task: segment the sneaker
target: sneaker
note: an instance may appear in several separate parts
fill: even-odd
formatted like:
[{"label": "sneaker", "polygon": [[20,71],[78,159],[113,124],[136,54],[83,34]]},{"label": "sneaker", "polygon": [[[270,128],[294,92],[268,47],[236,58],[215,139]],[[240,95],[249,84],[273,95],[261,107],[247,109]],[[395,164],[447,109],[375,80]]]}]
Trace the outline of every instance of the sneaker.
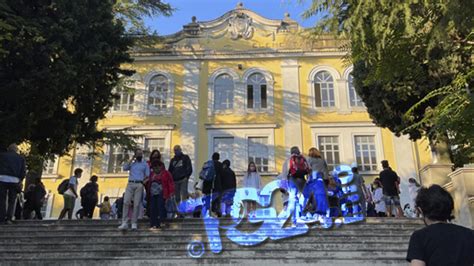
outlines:
[{"label": "sneaker", "polygon": [[133,223],[131,227],[132,230],[137,230],[138,228],[136,223]]},{"label": "sneaker", "polygon": [[128,224],[126,223],[122,223],[118,228],[118,229],[123,230],[127,230],[128,228]]},{"label": "sneaker", "polygon": [[152,231],[159,231],[163,228],[160,226],[152,226],[154,227],[150,227],[149,230]]}]

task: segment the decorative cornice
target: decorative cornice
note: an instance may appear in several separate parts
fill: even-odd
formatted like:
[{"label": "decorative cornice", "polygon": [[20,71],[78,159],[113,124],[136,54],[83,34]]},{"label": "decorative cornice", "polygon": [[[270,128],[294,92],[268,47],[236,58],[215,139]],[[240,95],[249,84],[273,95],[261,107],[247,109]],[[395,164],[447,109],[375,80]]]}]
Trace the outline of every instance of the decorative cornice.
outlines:
[{"label": "decorative cornice", "polygon": [[364,127],[377,128],[377,126],[371,122],[322,122],[318,123],[311,123],[310,126],[312,128],[334,128],[353,127]]},{"label": "decorative cornice", "polygon": [[277,124],[272,124],[268,123],[270,124],[205,124],[205,128],[208,130],[219,129],[261,129],[270,128],[274,129],[279,127],[279,125]]}]

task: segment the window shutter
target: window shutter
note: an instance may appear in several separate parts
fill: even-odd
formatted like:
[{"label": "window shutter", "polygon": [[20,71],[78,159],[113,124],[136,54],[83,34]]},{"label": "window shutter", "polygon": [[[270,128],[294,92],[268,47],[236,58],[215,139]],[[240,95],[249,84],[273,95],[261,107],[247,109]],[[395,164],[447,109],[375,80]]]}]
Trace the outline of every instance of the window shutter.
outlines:
[{"label": "window shutter", "polygon": [[321,99],[321,87],[319,83],[314,83],[314,89],[315,105],[316,107],[320,107],[322,106]]}]

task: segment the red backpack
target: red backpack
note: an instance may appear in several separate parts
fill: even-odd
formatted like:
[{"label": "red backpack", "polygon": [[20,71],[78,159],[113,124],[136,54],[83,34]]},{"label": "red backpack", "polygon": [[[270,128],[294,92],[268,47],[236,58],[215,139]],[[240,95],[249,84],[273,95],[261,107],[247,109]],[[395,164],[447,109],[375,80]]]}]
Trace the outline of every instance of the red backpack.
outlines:
[{"label": "red backpack", "polygon": [[292,155],[290,159],[290,162],[289,173],[292,177],[299,178],[303,178],[310,172],[310,168],[305,158],[301,155]]}]

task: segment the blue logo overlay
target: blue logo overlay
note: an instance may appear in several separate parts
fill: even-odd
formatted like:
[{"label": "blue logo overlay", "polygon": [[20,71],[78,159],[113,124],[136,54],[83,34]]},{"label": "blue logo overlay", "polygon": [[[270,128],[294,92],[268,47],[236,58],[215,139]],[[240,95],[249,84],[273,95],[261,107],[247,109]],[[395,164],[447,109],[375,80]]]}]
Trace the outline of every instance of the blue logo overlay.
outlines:
[{"label": "blue logo overlay", "polygon": [[[219,195],[213,194],[202,197],[204,198],[181,202],[179,209],[182,213],[191,213],[202,203],[202,217],[209,246],[209,250],[213,253],[219,253],[223,251],[222,237],[224,236],[232,242],[242,246],[255,246],[269,240],[276,241],[306,234],[311,229],[326,229],[352,223],[363,221],[365,217],[361,212],[360,201],[362,194],[354,183],[351,167],[346,165],[335,166],[331,181],[326,187],[321,175],[315,172],[309,176],[306,182],[291,178],[284,180],[275,180],[269,183],[259,191],[254,188],[239,188],[231,193],[231,203],[233,195],[233,201],[230,212],[231,218],[222,220],[210,216],[208,208]],[[187,245],[188,256],[198,258],[205,254],[205,245],[202,241],[194,240]],[[273,194],[278,191],[283,193],[284,208],[279,212],[271,206]],[[256,202],[258,207],[255,211],[250,211],[244,218],[245,202]],[[243,230],[242,224],[252,225],[253,231]],[[230,196],[223,193],[222,198]]]}]

